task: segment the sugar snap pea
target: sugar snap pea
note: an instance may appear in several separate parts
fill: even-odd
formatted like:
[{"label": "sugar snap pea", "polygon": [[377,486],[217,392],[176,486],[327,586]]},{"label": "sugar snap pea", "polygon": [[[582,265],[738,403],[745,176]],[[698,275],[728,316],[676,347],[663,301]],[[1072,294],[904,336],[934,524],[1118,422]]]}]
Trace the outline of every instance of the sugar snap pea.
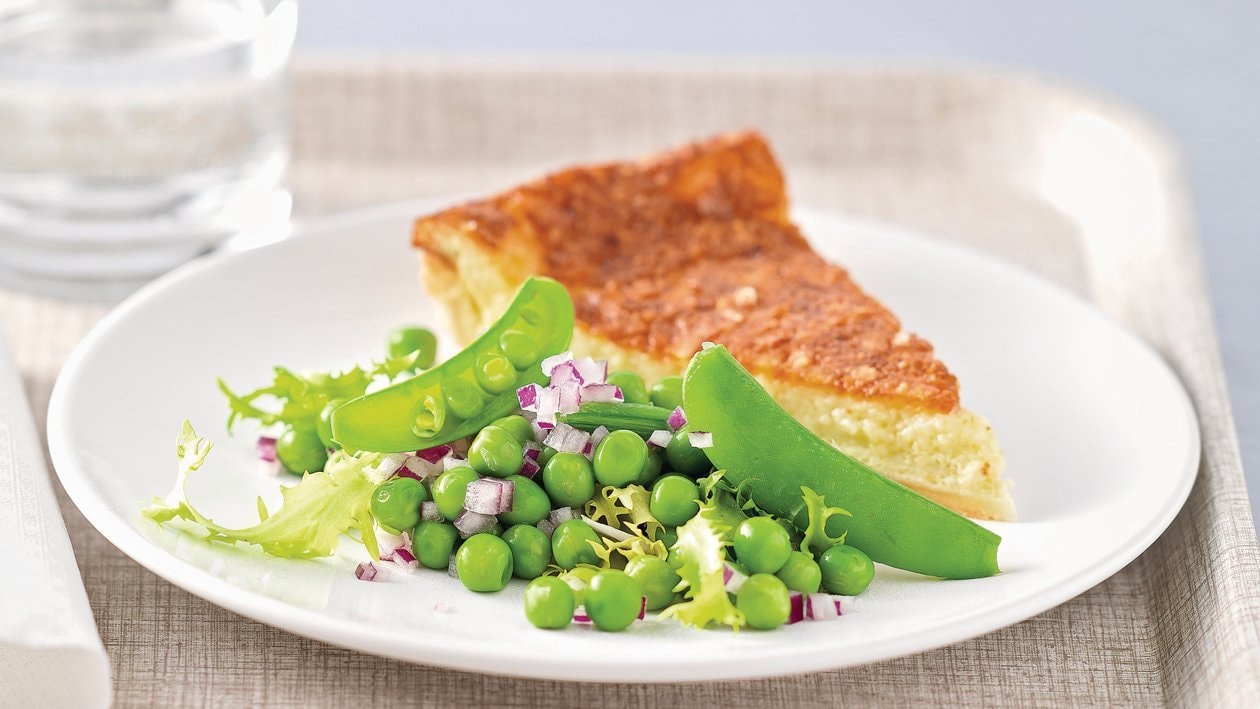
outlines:
[{"label": "sugar snap pea", "polygon": [[424,373],[344,404],[332,414],[333,439],[348,449],[377,452],[399,452],[426,448],[471,435],[517,407],[516,388],[532,383],[542,384],[548,380],[541,370],[541,360],[567,349],[573,330],[575,310],[564,286],[548,278],[532,277],[523,284],[501,318],[460,353]]}]

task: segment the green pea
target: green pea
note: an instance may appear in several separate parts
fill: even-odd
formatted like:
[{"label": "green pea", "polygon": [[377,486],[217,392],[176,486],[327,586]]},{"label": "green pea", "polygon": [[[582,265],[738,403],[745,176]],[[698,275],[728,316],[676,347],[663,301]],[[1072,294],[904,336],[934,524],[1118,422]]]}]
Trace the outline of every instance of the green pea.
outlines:
[{"label": "green pea", "polygon": [[468,460],[473,469],[482,474],[505,478],[518,473],[522,465],[523,448],[520,442],[505,429],[492,425],[484,428],[478,433],[469,449]]},{"label": "green pea", "polygon": [[510,360],[502,354],[496,352],[484,353],[477,358],[474,370],[477,381],[481,387],[491,394],[498,394],[514,389],[516,385],[517,373]]},{"label": "green pea", "polygon": [[672,474],[661,477],[653,487],[649,502],[649,512],[661,523],[668,526],[680,526],[698,514],[700,490],[694,481],[681,475]]},{"label": "green pea", "polygon": [[571,623],[576,605],[575,594],[568,584],[556,577],[536,577],[527,587],[524,596],[524,607],[527,620],[536,627],[543,629],[563,629]]},{"label": "green pea", "polygon": [[485,395],[476,385],[463,379],[452,379],[442,384],[442,392],[447,409],[459,419],[471,419],[481,412],[485,404]]},{"label": "green pea", "polygon": [[663,378],[652,387],[650,398],[652,404],[659,407],[672,410],[682,405],[682,377],[676,375]]},{"label": "green pea", "polygon": [[530,367],[537,360],[538,352],[538,345],[534,338],[527,333],[519,330],[509,330],[500,335],[499,346],[504,355],[517,370],[523,370]]},{"label": "green pea", "polygon": [[680,577],[669,563],[655,556],[645,555],[633,558],[626,564],[625,573],[639,582],[647,601],[647,609],[655,611],[668,605],[673,601],[675,594],[674,589],[680,581]]},{"label": "green pea", "polygon": [[551,500],[541,487],[530,479],[520,475],[514,475],[507,478],[514,486],[512,505],[510,510],[498,515],[498,519],[508,525],[533,525],[547,517],[551,509]]},{"label": "green pea", "polygon": [[590,543],[599,544],[599,538],[595,531],[582,520],[575,519],[562,522],[553,532],[551,540],[552,552],[555,563],[563,569],[572,569],[579,564],[599,565],[599,559]]},{"label": "green pea", "polygon": [[625,403],[650,404],[650,398],[643,380],[639,375],[629,371],[622,370],[610,373],[606,378],[606,382],[621,389],[623,397]]},{"label": "green pea", "polygon": [[418,561],[427,568],[441,570],[448,569],[450,557],[453,553],[459,538],[459,532],[452,524],[435,521],[426,520],[419,522],[414,531],[412,541],[412,550]]},{"label": "green pea", "polygon": [[543,486],[550,497],[554,505],[561,507],[579,507],[591,499],[595,490],[595,479],[590,461],[580,454],[565,452],[555,454],[544,466],[542,474]]},{"label": "green pea", "polygon": [[810,555],[799,551],[791,551],[787,561],[775,574],[786,586],[789,590],[807,594],[818,593],[821,585],[822,575],[819,565]]},{"label": "green pea", "polygon": [[664,526],[655,537],[665,544],[667,550],[672,548],[677,541],[678,537],[677,530],[674,526]]},{"label": "green pea", "polygon": [[511,549],[506,542],[492,534],[482,533],[468,537],[456,553],[456,570],[462,584],[470,590],[478,592],[496,592],[502,590],[507,584],[513,574],[513,557]]},{"label": "green pea", "polygon": [[544,468],[549,461],[556,455],[557,451],[551,447],[543,446],[537,462],[540,468]]},{"label": "green pea", "polygon": [[432,485],[432,496],[442,517],[449,521],[454,521],[463,510],[467,485],[479,477],[477,473],[472,467],[460,466],[444,472],[435,479]]},{"label": "green pea", "polygon": [[299,475],[305,472],[321,472],[328,461],[328,452],[314,427],[294,427],[286,430],[276,442],[276,453],[280,463],[289,471]]},{"label": "green pea", "polygon": [[789,620],[791,607],[789,592],[783,581],[773,575],[765,573],[756,573],[744,581],[736,595],[736,608],[743,613],[749,627],[760,630],[769,630],[780,626]]},{"label": "green pea", "polygon": [[325,448],[340,449],[341,447],[333,438],[331,423],[331,417],[336,408],[345,403],[345,399],[335,399],[327,403],[320,413],[317,421],[316,428],[317,435]]},{"label": "green pea", "polygon": [[378,523],[396,532],[410,530],[416,526],[420,520],[420,505],[429,499],[428,492],[420,481],[407,477],[399,477],[387,480],[377,487],[372,496],[370,503],[371,513]]},{"label": "green pea", "polygon": [[875,569],[872,561],[862,550],[846,545],[835,545],[823,552],[818,563],[821,570],[823,588],[829,593],[848,596],[858,595],[866,589],[874,578]]},{"label": "green pea", "polygon": [[650,449],[637,478],[634,483],[647,488],[651,488],[656,481],[661,475],[663,463],[663,455],[658,450]]},{"label": "green pea", "polygon": [[517,524],[506,530],[502,536],[503,541],[508,544],[512,552],[514,576],[524,579],[533,579],[542,575],[552,558],[550,540],[540,529],[528,524]]},{"label": "green pea", "polygon": [[646,444],[640,436],[628,430],[618,430],[610,433],[601,440],[594,452],[592,462],[593,471],[596,479],[601,485],[610,485],[616,487],[623,487],[636,481],[646,461],[648,452]]},{"label": "green pea", "polygon": [[584,608],[596,627],[605,631],[619,631],[624,629],[637,619],[642,606],[643,591],[639,582],[622,571],[616,570],[605,570],[595,574],[584,595]]},{"label": "green pea", "polygon": [[417,367],[426,369],[432,366],[436,356],[437,342],[435,334],[424,327],[399,327],[391,332],[388,338],[387,345],[388,352],[391,357],[400,357],[416,353],[415,363]]},{"label": "green pea", "polygon": [[446,404],[440,399],[430,394],[422,397],[413,405],[411,412],[411,433],[422,438],[430,438],[437,435],[444,427],[446,419]]},{"label": "green pea", "polygon": [[734,551],[739,561],[753,573],[774,574],[786,563],[792,551],[790,539],[786,531],[772,519],[767,517],[755,517],[744,520],[736,529],[733,536]]},{"label": "green pea", "polygon": [[707,474],[713,467],[703,450],[692,447],[688,437],[688,429],[684,427],[675,433],[666,447],[666,458],[672,470],[694,477],[700,477]]},{"label": "green pea", "polygon": [[491,425],[500,427],[512,434],[514,438],[523,445],[527,442],[535,441],[533,428],[529,421],[523,417],[518,415],[509,415],[493,421]]},{"label": "green pea", "polygon": [[599,569],[589,565],[580,565],[561,574],[557,577],[569,585],[575,595],[576,602],[579,606],[583,603],[585,590],[589,587],[590,582]]}]

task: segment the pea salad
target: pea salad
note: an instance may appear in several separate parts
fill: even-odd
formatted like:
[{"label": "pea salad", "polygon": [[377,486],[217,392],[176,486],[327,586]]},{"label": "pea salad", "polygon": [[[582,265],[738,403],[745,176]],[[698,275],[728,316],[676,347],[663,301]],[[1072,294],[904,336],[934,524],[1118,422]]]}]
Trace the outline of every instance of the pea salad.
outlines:
[{"label": "pea salad", "polygon": [[446,571],[473,593],[498,593],[516,578],[526,582],[523,614],[537,628],[562,629],[575,623],[618,632],[647,619],[696,627],[768,630],[796,622],[837,620],[848,598],[862,593],[875,577],[875,562],[942,578],[973,578],[995,574],[998,536],[870,470],[818,438],[787,414],[722,346],[705,343],[682,374],[653,382],[568,351],[574,328],[573,306],[564,288],[550,279],[530,278],[494,324],[464,350],[438,365],[436,336],[425,328],[403,327],[390,334],[383,360],[343,372],[296,372],[277,366],[270,385],[241,395],[219,382],[228,404],[230,430],[245,420],[259,427],[258,456],[264,468],[298,476],[274,511],[259,503],[259,523],[244,529],[225,528],[199,512],[186,497],[185,480],[202,466],[213,446],[185,421],[178,440],[179,478],[174,492],[143,509],[157,523],[197,525],[211,542],[254,544],[270,555],[289,558],[330,557],[345,539],[363,545],[369,558],[352,571],[363,582],[383,582],[395,574]]}]

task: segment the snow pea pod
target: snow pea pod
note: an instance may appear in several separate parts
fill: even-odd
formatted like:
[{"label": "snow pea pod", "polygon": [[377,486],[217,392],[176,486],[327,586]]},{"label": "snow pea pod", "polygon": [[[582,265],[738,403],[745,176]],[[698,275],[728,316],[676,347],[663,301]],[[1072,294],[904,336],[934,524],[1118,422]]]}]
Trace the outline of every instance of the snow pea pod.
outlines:
[{"label": "snow pea pod", "polygon": [[547,380],[541,369],[542,359],[566,350],[573,334],[574,308],[565,288],[554,280],[536,277],[526,280],[500,319],[467,347],[443,363],[419,375],[344,404],[332,414],[333,439],[348,449],[377,452],[412,451],[446,443],[472,434],[518,407],[516,389],[531,383],[544,384]]},{"label": "snow pea pod", "polygon": [[705,349],[694,356],[684,377],[683,406],[691,430],[712,432],[713,446],[704,450],[716,468],[725,469],[726,480],[745,487],[758,506],[777,516],[789,519],[803,529],[806,521],[801,489],[805,485],[824,497],[828,504],[841,506],[853,514],[851,518],[832,518],[848,531],[847,544],[866,553],[874,561],[921,574],[953,579],[988,577],[999,572],[996,559],[1000,536],[884,477],[825,442],[783,410],[723,346]]}]

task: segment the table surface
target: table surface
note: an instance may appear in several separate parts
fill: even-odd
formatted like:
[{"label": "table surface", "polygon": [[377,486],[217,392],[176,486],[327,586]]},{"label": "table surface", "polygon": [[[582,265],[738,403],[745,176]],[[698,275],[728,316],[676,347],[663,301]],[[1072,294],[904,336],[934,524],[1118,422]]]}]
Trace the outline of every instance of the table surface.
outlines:
[{"label": "table surface", "polygon": [[[243,705],[301,706],[362,704],[631,705],[825,705],[838,701],[967,705],[1001,702],[1159,705],[1170,702],[1228,703],[1260,694],[1260,565],[1199,262],[1198,246],[1171,155],[1131,116],[1050,85],[996,76],[906,72],[643,67],[599,68],[477,64],[338,62],[305,64],[296,71],[293,185],[304,217],[416,196],[486,191],[571,160],[635,154],[738,123],[763,127],[782,156],[796,203],[897,222],[986,250],[1073,288],[1150,340],[1184,379],[1198,409],[1204,434],[1204,460],[1188,505],[1152,549],[1109,580],[1072,601],[1023,623],[948,648],[859,668],[789,678],[700,685],[587,685],[510,679],[415,666],[333,648],[237,617],[164,582],[112,548],[63,498],[63,511],[101,634],[114,666],[116,699],[120,705]],[[1036,191],[1032,158],[1058,155],[1038,142],[1048,128],[1072,127],[1081,117],[1114,125],[1150,153],[1130,166],[1157,187],[1162,201],[1129,205],[1148,229],[1118,252],[1091,215]],[[0,315],[41,421],[56,371],[82,335],[108,307],[62,302],[0,291]],[[1093,205],[1108,210],[1131,192]]]},{"label": "table surface", "polygon": [[1260,203],[1255,198],[1260,188],[1260,85],[1260,3],[1237,0],[1151,0],[1136,11],[1128,4],[1075,0],[1038,4],[983,0],[943,3],[927,0],[859,4],[804,0],[766,14],[763,3],[740,0],[638,0],[630,13],[620,5],[569,0],[480,0],[476,3],[416,3],[411,0],[326,0],[302,4],[298,51],[543,52],[633,56],[684,53],[755,56],[771,62],[796,57],[892,62],[929,66],[980,62],[1053,76],[1111,94],[1142,109],[1172,135],[1179,144],[1197,208],[1209,282],[1254,509],[1260,514],[1260,326],[1256,307],[1260,291]]}]

